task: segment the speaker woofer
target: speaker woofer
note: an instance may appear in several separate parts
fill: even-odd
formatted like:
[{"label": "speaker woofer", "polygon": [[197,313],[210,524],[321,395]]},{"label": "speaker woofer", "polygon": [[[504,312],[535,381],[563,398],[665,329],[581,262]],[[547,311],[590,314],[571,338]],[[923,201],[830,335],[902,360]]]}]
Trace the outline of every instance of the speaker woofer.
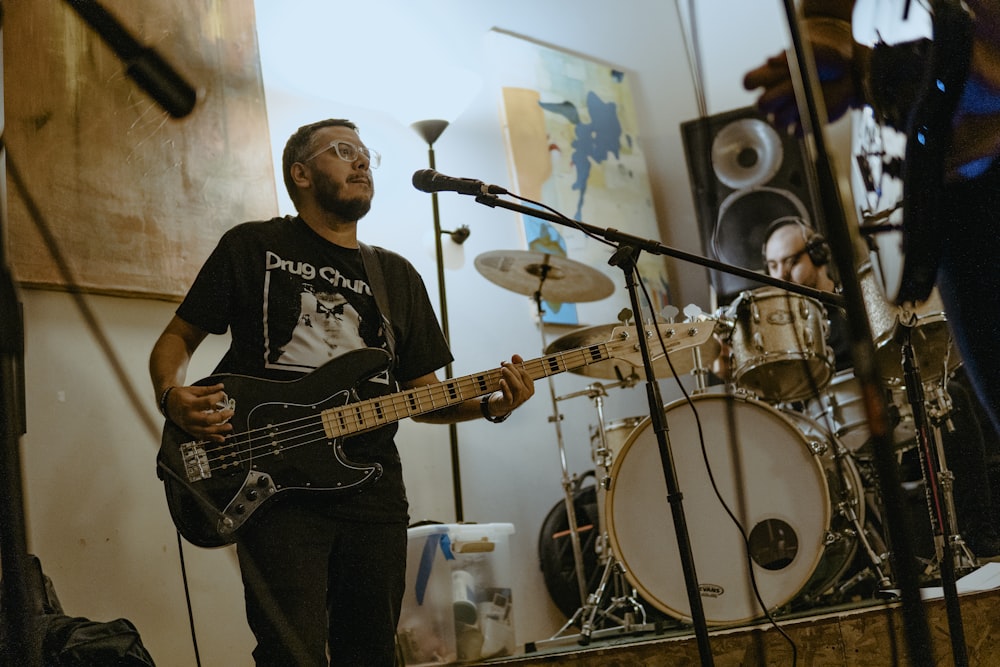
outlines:
[{"label": "speaker woofer", "polygon": [[758,187],[733,192],[722,202],[712,238],[712,250],[721,261],[753,270],[764,269],[761,251],[767,227],[776,219],[793,215],[809,221],[809,215],[804,203],[786,190],[773,187]]},{"label": "speaker woofer", "polygon": [[781,139],[774,129],[761,120],[753,118],[745,118],[730,123],[721,129],[713,140],[711,155],[713,170],[719,181],[734,189],[742,189],[766,183],[776,175],[781,166],[783,155],[783,147]]}]

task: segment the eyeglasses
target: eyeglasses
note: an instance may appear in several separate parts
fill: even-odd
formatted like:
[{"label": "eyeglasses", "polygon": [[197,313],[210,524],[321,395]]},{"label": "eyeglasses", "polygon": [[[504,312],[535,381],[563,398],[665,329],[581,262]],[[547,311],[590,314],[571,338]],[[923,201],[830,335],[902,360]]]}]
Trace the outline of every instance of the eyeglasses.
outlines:
[{"label": "eyeglasses", "polygon": [[369,160],[370,169],[374,169],[379,167],[381,160],[381,156],[377,151],[342,140],[334,140],[302,160],[302,162],[308,162],[331,148],[335,149],[336,155],[341,159],[347,162],[355,162],[361,154]]},{"label": "eyeglasses", "polygon": [[766,268],[770,274],[775,274],[782,275],[788,272],[799,263],[800,259],[807,253],[808,249],[804,248],[799,251],[778,260],[766,260]]}]

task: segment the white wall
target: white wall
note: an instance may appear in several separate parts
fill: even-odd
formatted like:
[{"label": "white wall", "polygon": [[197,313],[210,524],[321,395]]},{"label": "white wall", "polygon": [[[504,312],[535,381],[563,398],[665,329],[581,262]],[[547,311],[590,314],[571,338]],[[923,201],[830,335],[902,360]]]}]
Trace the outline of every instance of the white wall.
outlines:
[{"label": "white wall", "polygon": [[[615,65],[632,73],[640,124],[663,242],[691,253],[702,254],[678,125],[698,115],[685,44],[674,5],[660,0],[511,0],[501,3],[460,0],[375,0],[337,4],[324,0],[257,0],[261,47],[275,160],[287,136],[302,123],[333,116],[355,119],[367,143],[383,152],[384,165],[376,174],[376,204],[360,227],[363,239],[407,254],[422,273],[436,303],[436,273],[431,241],[431,201],[410,186],[411,173],[428,165],[426,147],[415,133],[383,107],[394,91],[387,75],[394,65],[436,78],[459,67],[483,77],[483,86],[435,145],[438,170],[509,186],[496,94],[489,84],[484,38],[493,26]],[[31,550],[40,556],[68,613],[103,620],[123,616],[135,622],[159,666],[193,665],[175,537],[153,466],[158,437],[129,403],[69,297],[61,293],[26,291],[28,435],[22,440]],[[562,432],[569,474],[591,470],[589,433],[596,416],[588,399],[551,400],[583,389],[595,379],[568,374],[538,384],[536,398],[503,425],[474,422],[458,426],[465,521],[512,523],[517,643],[547,639],[565,622],[544,589],[537,554],[538,529],[551,507],[562,500],[560,452],[551,416],[556,406],[565,416]],[[515,351],[530,359],[544,350],[530,300],[486,281],[471,261],[485,251],[524,248],[515,214],[478,205],[470,198],[446,193],[439,197],[443,227],[471,226],[463,268],[449,271],[446,279],[456,376],[494,367]],[[784,46],[784,24],[777,0],[698,0],[699,24],[709,114],[747,105],[754,99],[739,86],[743,71]],[[252,642],[243,617],[241,588],[231,549],[203,550],[184,546],[203,665],[248,665]],[[454,521],[447,428],[404,423],[399,436],[414,520]],[[156,413],[145,370],[148,350],[172,312],[173,304],[90,296],[90,304],[143,399],[146,416]],[[696,266],[670,263],[675,303],[711,307],[706,272]],[[644,389],[610,389],[604,412],[607,422],[648,414]],[[581,325],[612,323],[621,303],[580,304]],[[200,351],[191,379],[207,375],[226,343],[214,340]],[[276,61],[286,53],[311,83],[307,88],[279,79]],[[661,382],[665,402],[680,396],[671,382]],[[690,523],[697,527],[697,508],[687,508]],[[589,220],[592,225],[615,226],[615,221]],[[292,210],[281,190],[282,212]]]}]

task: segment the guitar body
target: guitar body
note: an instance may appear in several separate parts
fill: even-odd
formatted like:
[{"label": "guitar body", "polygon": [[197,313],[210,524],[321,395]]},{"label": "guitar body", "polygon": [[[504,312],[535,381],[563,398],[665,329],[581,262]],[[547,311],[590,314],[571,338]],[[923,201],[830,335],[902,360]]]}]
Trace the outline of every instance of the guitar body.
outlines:
[{"label": "guitar body", "polygon": [[[931,3],[933,32],[931,38],[895,43],[877,42],[873,46],[869,89],[873,102],[862,111],[861,128],[855,138],[855,198],[860,204],[861,235],[869,242],[872,266],[887,300],[896,304],[925,301],[934,287],[941,249],[941,232],[947,221],[942,219],[940,204],[945,160],[951,140],[952,120],[960,98],[971,58],[972,27],[970,14],[957,1],[939,0]],[[893,26],[875,25],[878,35],[891,34]]]},{"label": "guitar body", "polygon": [[220,547],[235,541],[237,532],[267,502],[294,492],[341,494],[358,492],[380,477],[382,470],[379,464],[355,464],[344,455],[341,438],[327,438],[322,423],[322,411],[349,404],[354,396],[353,389],[361,382],[387,369],[388,353],[377,349],[363,349],[349,352],[295,381],[273,381],[239,375],[220,374],[198,381],[199,386],[222,382],[235,412],[231,422],[234,430],[224,443],[190,442],[192,437],[168,420],[165,425],[158,460],[159,475],[163,482],[170,514],[181,536],[198,547]]}]

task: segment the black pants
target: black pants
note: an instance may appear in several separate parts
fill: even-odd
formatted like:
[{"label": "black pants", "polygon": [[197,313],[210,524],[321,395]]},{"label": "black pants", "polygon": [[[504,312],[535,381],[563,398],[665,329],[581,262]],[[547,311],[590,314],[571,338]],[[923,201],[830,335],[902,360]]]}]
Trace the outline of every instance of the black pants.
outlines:
[{"label": "black pants", "polygon": [[405,584],[407,535],[405,523],[378,524],[335,520],[290,501],[277,502],[243,532],[237,548],[245,589],[247,618],[258,644],[253,653],[257,666],[306,667],[333,665],[383,667],[394,666],[395,632],[400,613]]},{"label": "black pants", "polygon": [[947,317],[953,331],[969,377],[982,406],[992,420],[994,429],[1000,432],[1000,355],[996,352],[1000,339],[1000,221],[1000,159],[985,174],[974,180],[951,185],[944,190],[942,202],[943,218],[942,259],[938,274],[938,284]]}]

